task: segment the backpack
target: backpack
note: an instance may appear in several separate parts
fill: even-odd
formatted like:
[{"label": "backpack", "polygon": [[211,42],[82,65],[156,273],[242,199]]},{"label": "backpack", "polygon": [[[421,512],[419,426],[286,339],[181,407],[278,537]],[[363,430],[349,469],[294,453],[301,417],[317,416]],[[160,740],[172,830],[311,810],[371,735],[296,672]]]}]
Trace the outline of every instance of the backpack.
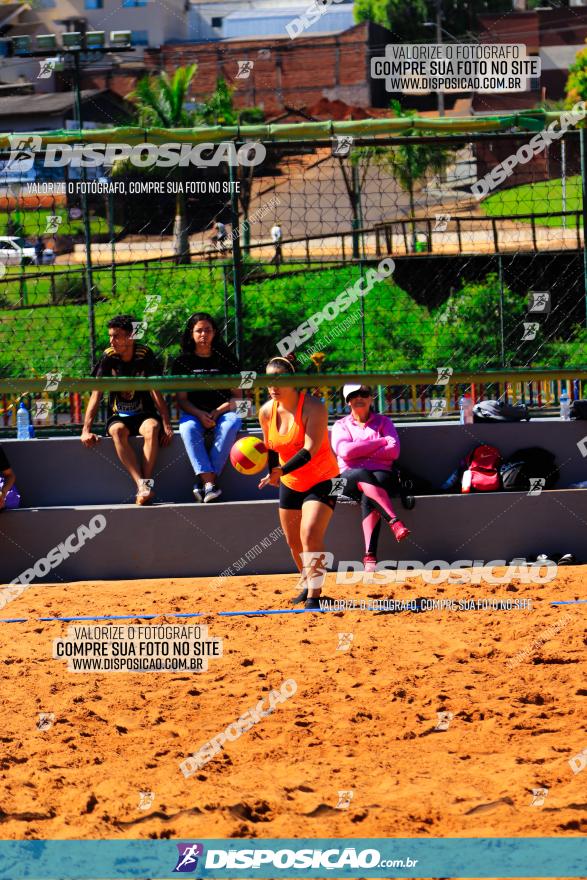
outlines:
[{"label": "backpack", "polygon": [[500,480],[499,469],[501,462],[501,456],[499,451],[496,447],[488,445],[481,445],[474,448],[464,460],[464,468],[461,481],[461,493],[467,493],[473,491],[495,491],[500,489]]},{"label": "backpack", "polygon": [[545,479],[544,489],[553,489],[559,478],[559,472],[554,454],[540,447],[531,447],[518,450],[510,456],[508,460],[501,466],[501,476],[503,489],[507,491],[531,491],[533,479]]},{"label": "backpack", "polygon": [[529,421],[530,419],[528,408],[525,404],[510,404],[497,400],[486,400],[476,403],[473,407],[473,412],[474,422],[517,422],[523,420]]},{"label": "backpack", "polygon": [[573,400],[570,405],[570,420],[583,420],[587,419],[587,400]]}]

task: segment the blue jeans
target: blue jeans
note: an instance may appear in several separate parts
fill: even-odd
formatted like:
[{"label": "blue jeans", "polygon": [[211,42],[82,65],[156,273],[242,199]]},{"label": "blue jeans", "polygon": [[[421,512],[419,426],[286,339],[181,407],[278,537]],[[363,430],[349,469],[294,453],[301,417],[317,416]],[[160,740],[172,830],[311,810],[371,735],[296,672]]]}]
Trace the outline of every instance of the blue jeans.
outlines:
[{"label": "blue jeans", "polygon": [[179,429],[186,451],[196,475],[209,472],[219,475],[223,469],[242,423],[242,419],[233,412],[226,412],[218,418],[214,432],[213,445],[208,453],[205,444],[205,430],[201,423],[195,416],[185,413],[181,413]]}]

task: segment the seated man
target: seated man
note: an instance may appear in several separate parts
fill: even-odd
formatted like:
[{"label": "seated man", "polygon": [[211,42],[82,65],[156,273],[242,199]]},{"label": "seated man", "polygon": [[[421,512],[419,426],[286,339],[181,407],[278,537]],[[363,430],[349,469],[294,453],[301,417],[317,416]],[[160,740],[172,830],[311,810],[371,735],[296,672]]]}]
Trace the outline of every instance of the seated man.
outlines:
[{"label": "seated man", "polygon": [[0,447],[0,511],[10,508],[18,506],[20,499],[14,487],[15,483],[15,475],[11,467],[5,452]]},{"label": "seated man", "polygon": [[[167,406],[160,392],[151,390],[147,391],[111,391],[109,395],[106,434],[111,436],[119,459],[137,485],[136,501],[137,505],[146,505],[152,502],[154,496],[152,475],[154,471],[159,445],[166,446],[174,439]],[[161,375],[161,370],[154,354],[147,346],[137,343],[133,338],[133,318],[127,315],[117,315],[108,324],[110,344],[94,368],[92,375],[96,377],[137,377]],[[86,411],[81,440],[85,447],[91,447],[101,439],[92,432],[92,424],[103,392],[93,391]],[[140,435],[144,438],[142,461],[140,465],[129,441],[129,437]]]}]

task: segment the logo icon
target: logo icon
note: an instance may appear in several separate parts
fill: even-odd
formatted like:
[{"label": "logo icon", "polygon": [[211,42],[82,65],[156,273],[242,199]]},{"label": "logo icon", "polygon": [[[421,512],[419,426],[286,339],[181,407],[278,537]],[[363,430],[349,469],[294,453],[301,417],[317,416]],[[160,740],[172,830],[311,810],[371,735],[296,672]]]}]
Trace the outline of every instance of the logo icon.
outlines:
[{"label": "logo icon", "polygon": [[530,496],[535,496],[540,495],[545,486],[546,480],[545,478],[530,478],[530,489],[527,494]]},{"label": "logo icon", "polygon": [[350,633],[338,632],[338,641],[337,650],[345,652],[349,650],[352,646],[352,643],[354,636],[352,632]]},{"label": "logo icon", "polygon": [[428,418],[442,417],[446,408],[447,403],[444,398],[436,398],[430,400],[430,410],[428,414]]},{"label": "logo icon", "polygon": [[45,234],[53,233],[57,233],[60,225],[61,225],[63,218],[57,215],[48,215],[46,219],[46,223]]},{"label": "logo icon", "polygon": [[238,388],[244,389],[248,389],[253,387],[253,383],[257,375],[256,372],[250,371],[241,371],[241,381]]},{"label": "logo icon", "polygon": [[271,55],[271,51],[268,49],[259,49],[257,55],[258,53],[258,59],[261,60],[265,60],[269,59]]},{"label": "logo icon", "polygon": [[204,848],[202,844],[184,843],[177,843],[178,853],[178,860],[173,872],[184,873],[191,873],[195,871],[198,863],[198,858],[202,856]]},{"label": "logo icon", "polygon": [[451,218],[451,214],[436,214],[435,217],[435,224],[432,230],[434,232],[442,232],[446,231],[449,222]]},{"label": "logo icon", "polygon": [[339,157],[343,157],[348,155],[353,145],[354,137],[350,135],[335,135],[332,139],[332,156]]},{"label": "logo icon", "polygon": [[53,73],[55,69],[57,63],[57,59],[46,59],[40,61],[40,70],[37,75],[37,79],[49,79]]},{"label": "logo icon", "polygon": [[587,747],[580,752],[576,755],[568,759],[568,763],[572,770],[574,774],[577,774],[583,770],[587,765]]},{"label": "logo icon", "polygon": [[453,717],[453,713],[446,711],[437,712],[438,721],[434,729],[436,731],[445,731],[449,729],[450,723]]},{"label": "logo icon", "polygon": [[587,436],[577,442],[577,446],[582,456],[583,457],[587,457]]},{"label": "logo icon", "polygon": [[334,556],[332,552],[310,551],[303,551],[300,555],[301,557],[306,586],[308,588],[321,588],[327,573],[327,568],[333,566]]},{"label": "logo icon", "polygon": [[348,809],[354,794],[353,790],[339,790],[338,793],[338,801],[335,808],[338,809]]},{"label": "logo icon", "polygon": [[531,789],[533,797],[530,806],[534,806],[538,807],[543,805],[548,794],[549,790],[548,788]]},{"label": "logo icon", "polygon": [[253,68],[255,62],[248,60],[242,61],[237,61],[238,67],[238,71],[235,78],[240,79],[248,79]]},{"label": "logo icon", "polygon": [[540,324],[537,322],[523,322],[524,332],[522,337],[522,341],[531,341],[535,339],[537,335]]},{"label": "logo icon", "polygon": [[337,477],[331,480],[331,484],[332,488],[329,494],[335,496],[339,496],[343,494],[346,487],[347,482],[347,478],[341,477]]},{"label": "logo icon", "polygon": [[157,310],[161,301],[161,295],[146,295],[146,305],[144,311],[144,315],[154,314]]},{"label": "logo icon", "polygon": [[250,411],[251,405],[251,401],[247,399],[240,399],[235,401],[235,413],[239,416],[244,417],[248,416]]},{"label": "logo icon", "polygon": [[148,326],[146,321],[137,322],[133,321],[132,323],[133,329],[131,336],[132,339],[142,339]]},{"label": "logo icon", "polygon": [[139,809],[145,811],[149,809],[153,803],[155,795],[155,793],[149,790],[139,790]]},{"label": "logo icon", "polygon": [[34,418],[40,420],[44,420],[48,419],[51,411],[53,407],[53,402],[49,400],[34,400]]},{"label": "logo icon", "polygon": [[53,725],[55,721],[55,713],[39,713],[37,724],[37,728],[41,731],[45,731],[50,729]]},{"label": "logo icon", "polygon": [[447,385],[453,373],[453,367],[437,367],[437,379],[434,385]]},{"label": "logo icon", "polygon": [[3,172],[12,171],[17,171],[22,172],[29,171],[33,168],[35,155],[42,148],[42,139],[38,136],[31,136],[25,137],[13,135],[9,137],[11,151]]},{"label": "logo icon", "polygon": [[45,375],[46,380],[45,391],[53,391],[57,390],[60,382],[62,378],[62,372],[50,372]]},{"label": "logo icon", "polygon": [[534,313],[549,314],[551,306],[551,296],[549,291],[529,291],[529,302],[528,309],[529,313]]}]

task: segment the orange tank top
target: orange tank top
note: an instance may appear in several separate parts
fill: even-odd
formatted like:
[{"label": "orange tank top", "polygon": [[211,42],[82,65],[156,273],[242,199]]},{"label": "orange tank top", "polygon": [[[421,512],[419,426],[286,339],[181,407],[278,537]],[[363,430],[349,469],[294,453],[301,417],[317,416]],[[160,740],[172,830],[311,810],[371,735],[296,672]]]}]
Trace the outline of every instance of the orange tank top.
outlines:
[{"label": "orange tank top", "polygon": [[[284,485],[295,491],[305,492],[318,483],[339,476],[339,470],[337,461],[332,451],[327,430],[318,450],[306,464],[280,479]],[[273,401],[267,441],[268,448],[277,452],[279,456],[280,465],[284,465],[298,452],[304,447],[305,437],[305,431],[302,419],[302,413],[306,392],[300,392],[299,398],[292,426],[287,434],[280,434],[277,428],[277,401]]]}]

